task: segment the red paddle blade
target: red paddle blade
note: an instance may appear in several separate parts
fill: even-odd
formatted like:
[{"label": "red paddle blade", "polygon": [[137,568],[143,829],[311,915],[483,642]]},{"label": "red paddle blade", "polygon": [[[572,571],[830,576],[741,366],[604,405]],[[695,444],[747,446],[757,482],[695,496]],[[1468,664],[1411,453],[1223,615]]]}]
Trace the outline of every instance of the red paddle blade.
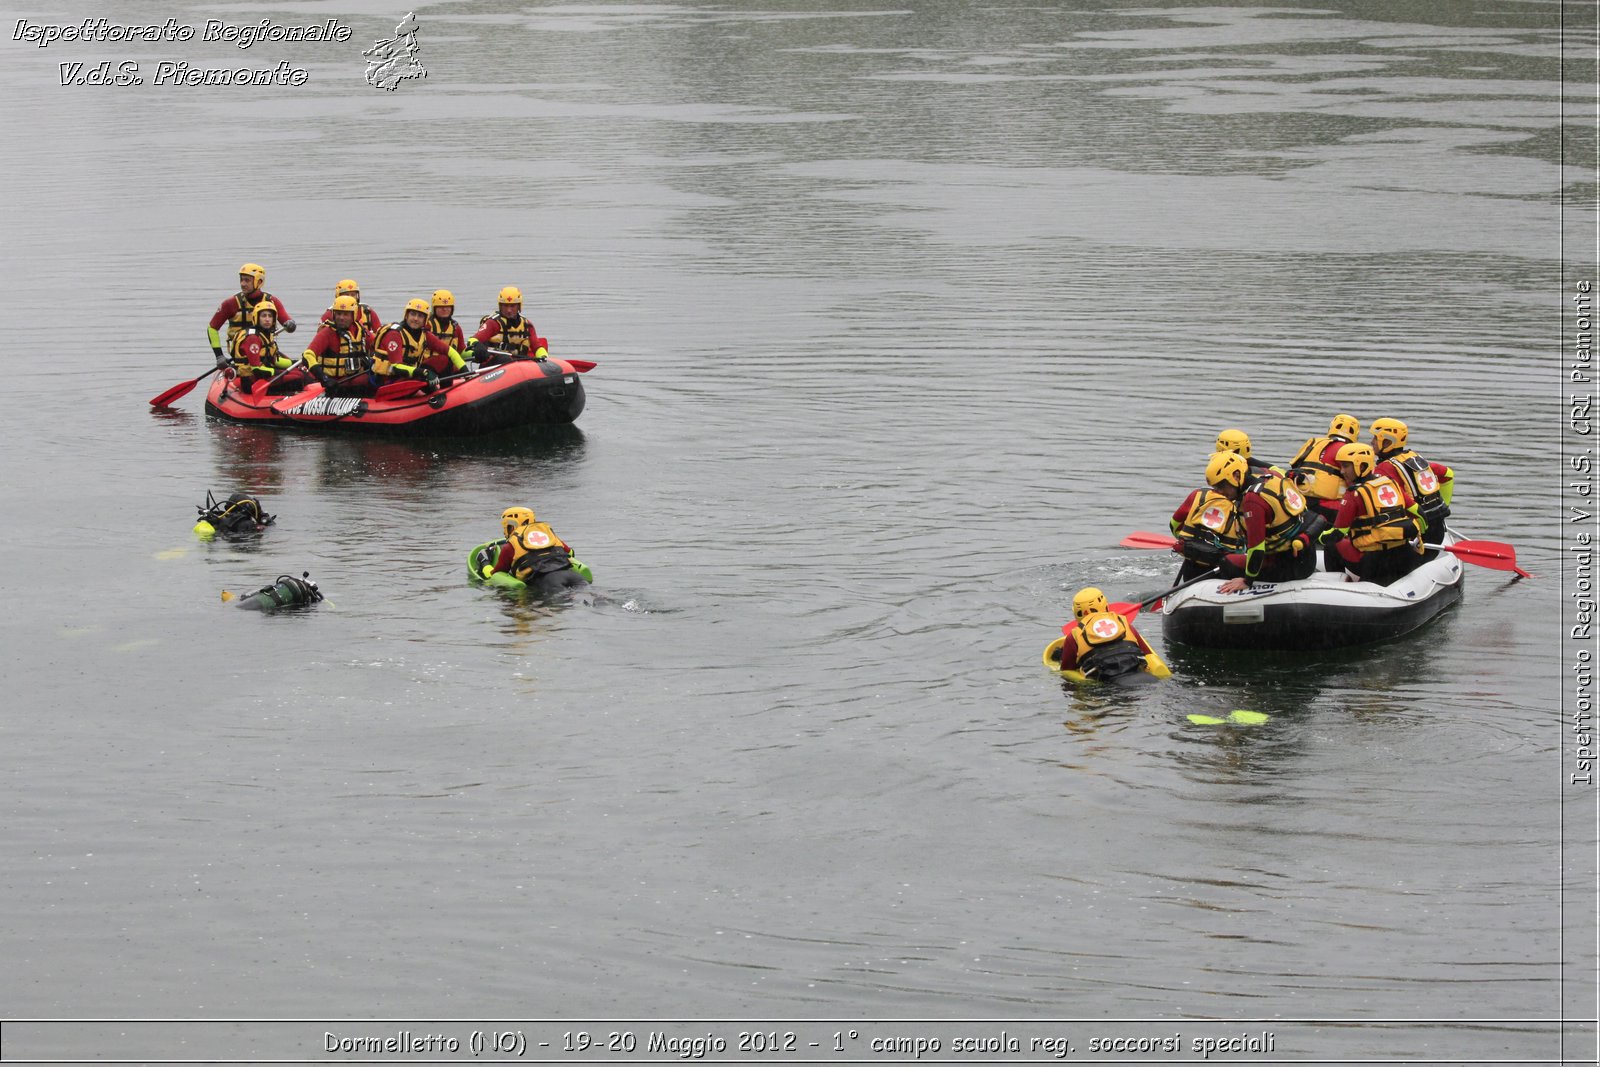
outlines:
[{"label": "red paddle blade", "polygon": [[563,360],[568,364],[576,371],[580,373],[585,373],[595,368],[597,363],[587,360],[569,358]]},{"label": "red paddle blade", "polygon": [[1145,548],[1170,548],[1177,543],[1177,539],[1169,535],[1144,531],[1137,531],[1122,539],[1119,543],[1122,547]]},{"label": "red paddle blade", "polygon": [[201,379],[197,378],[176,385],[152,398],[148,403],[153,407],[164,407],[181,398],[194,389]]},{"label": "red paddle blade", "polygon": [[1522,577],[1529,578],[1535,577],[1519,567],[1516,562],[1514,546],[1504,542],[1482,541],[1460,541],[1453,545],[1441,546],[1465,561],[1491,569],[1513,571]]},{"label": "red paddle blade", "polygon": [[1141,605],[1136,603],[1114,602],[1107,605],[1111,611],[1124,616],[1128,621],[1132,621],[1141,611]]}]

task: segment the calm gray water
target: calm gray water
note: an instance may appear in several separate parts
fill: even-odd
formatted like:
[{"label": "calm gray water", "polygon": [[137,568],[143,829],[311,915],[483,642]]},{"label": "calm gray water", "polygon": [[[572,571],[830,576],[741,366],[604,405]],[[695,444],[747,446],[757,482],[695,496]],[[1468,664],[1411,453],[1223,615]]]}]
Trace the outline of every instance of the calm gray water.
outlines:
[{"label": "calm gray water", "polygon": [[[1595,1058],[1595,789],[1571,785],[1572,565],[1562,488],[1573,285],[1594,276],[1594,6],[1576,3],[1425,4],[1347,0],[1270,7],[850,3],[528,5],[471,0],[418,8],[425,79],[373,90],[359,55],[405,14],[384,5],[115,4],[120,23],[344,19],[347,44],[33,44],[10,39],[15,21],[73,23],[100,11],[13,7],[4,17],[3,294],[13,322],[0,496],[5,578],[0,1014],[10,1019],[552,1020],[553,1041],[575,1020],[687,1021],[673,1033],[732,1032],[707,1020],[931,1020],[880,1032],[954,1035],[959,1020],[1012,1020],[1011,1033],[1071,1033],[1081,1061],[1093,1035],[1274,1032],[1283,1059],[1549,1062]],[[1166,649],[1176,680],[1134,693],[1072,689],[1038,663],[1084,583],[1126,599],[1167,585],[1171,556],[1116,547],[1134,529],[1162,529],[1225,425],[1251,431],[1258,455],[1283,460],[1337,412],[1406,418],[1419,449],[1457,468],[1456,519],[1468,535],[1511,542],[1535,581],[1474,567],[1460,608],[1392,648],[1266,658]],[[473,319],[510,283],[557,353],[595,360],[586,413],[569,433],[425,444],[287,435],[208,422],[199,390],[160,415],[144,399],[207,368],[204,324],[247,259],[308,326],[343,276],[385,315],[443,285]],[[518,602],[467,585],[462,561],[511,503],[531,505],[591,563],[603,599],[593,607]],[[88,1027],[10,1023],[7,1056],[321,1056],[324,1026],[284,1026],[249,1046],[204,1025]],[[61,86],[58,63],[108,60],[307,68],[300,87]],[[279,522],[254,544],[199,543],[188,529],[206,490],[258,492]],[[329,596],[314,612],[262,618],[219,600],[307,569]],[[1195,727],[1187,714],[1267,711],[1259,728]]]}]

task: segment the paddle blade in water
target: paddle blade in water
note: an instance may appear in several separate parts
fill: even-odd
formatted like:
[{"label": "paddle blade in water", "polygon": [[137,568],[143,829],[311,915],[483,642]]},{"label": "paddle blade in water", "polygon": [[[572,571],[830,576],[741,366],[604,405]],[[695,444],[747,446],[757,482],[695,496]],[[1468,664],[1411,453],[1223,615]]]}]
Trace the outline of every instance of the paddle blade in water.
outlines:
[{"label": "paddle blade in water", "polygon": [[224,589],[221,593],[221,600],[225,603],[235,599],[236,595]]},{"label": "paddle blade in water", "polygon": [[195,388],[199,380],[197,379],[178,384],[148,401],[151,407],[165,407],[186,395]]},{"label": "paddle blade in water", "polygon": [[1519,567],[1516,562],[1514,546],[1503,542],[1469,540],[1442,547],[1451,552],[1464,561],[1491,569],[1515,571],[1520,577],[1530,578],[1535,577]]},{"label": "paddle blade in water", "polygon": [[574,370],[580,373],[585,373],[595,368],[598,364],[592,361],[577,359],[566,359],[565,362],[572,366]]}]

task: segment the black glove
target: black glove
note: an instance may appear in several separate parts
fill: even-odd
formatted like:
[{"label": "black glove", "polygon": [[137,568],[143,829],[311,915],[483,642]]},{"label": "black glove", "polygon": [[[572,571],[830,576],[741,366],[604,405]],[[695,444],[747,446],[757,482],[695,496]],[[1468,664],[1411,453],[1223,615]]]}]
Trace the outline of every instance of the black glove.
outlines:
[{"label": "black glove", "polygon": [[286,332],[293,333],[297,330],[297,325],[295,321],[291,319],[285,319],[282,324],[282,327]]},{"label": "black glove", "polygon": [[219,348],[212,348],[214,354],[217,367],[222,370],[230,365],[230,361],[226,354]]},{"label": "black glove", "polygon": [[421,373],[425,383],[421,391],[425,394],[430,394],[436,391],[439,387],[439,377],[431,368],[423,367]]}]

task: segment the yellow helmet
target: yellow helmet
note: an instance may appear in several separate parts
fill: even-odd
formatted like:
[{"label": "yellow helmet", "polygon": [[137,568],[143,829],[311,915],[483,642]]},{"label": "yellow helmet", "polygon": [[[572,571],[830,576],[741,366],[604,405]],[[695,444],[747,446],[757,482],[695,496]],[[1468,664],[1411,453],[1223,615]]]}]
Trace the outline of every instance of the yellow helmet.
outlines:
[{"label": "yellow helmet", "polygon": [[1328,432],[1330,436],[1341,436],[1353,441],[1359,436],[1359,422],[1352,415],[1340,413],[1331,420]]},{"label": "yellow helmet", "polygon": [[269,298],[261,302],[253,309],[250,315],[250,323],[260,328],[260,319],[263,314],[272,314],[276,325],[277,308]]},{"label": "yellow helmet", "polygon": [[455,299],[452,292],[446,289],[440,289],[433,292],[431,299],[431,305],[434,310],[442,306],[447,306],[454,307],[455,303]]},{"label": "yellow helmet", "polygon": [[264,284],[265,274],[265,268],[255,263],[245,263],[240,268],[238,273],[242,276],[248,275],[253,278],[257,286]]},{"label": "yellow helmet", "polygon": [[1389,418],[1379,418],[1370,425],[1373,436],[1373,447],[1380,453],[1398,450],[1405,447],[1408,439],[1408,425],[1401,420]]},{"label": "yellow helmet", "polygon": [[1219,452],[1234,452],[1248,460],[1251,454],[1251,444],[1250,439],[1244,431],[1238,429],[1230,428],[1220,432],[1216,439],[1215,450]]},{"label": "yellow helmet", "polygon": [[415,298],[407,302],[405,310],[408,313],[412,311],[416,311],[422,313],[425,317],[430,314],[431,308],[428,302],[419,298]]},{"label": "yellow helmet", "polygon": [[512,286],[508,286],[499,291],[498,302],[504,304],[515,304],[520,305],[522,302],[522,295],[519,288]]},{"label": "yellow helmet", "polygon": [[347,294],[336,296],[331,305],[330,311],[347,311],[353,313],[359,312],[359,304],[355,297]]},{"label": "yellow helmet", "polygon": [[512,507],[507,509],[502,513],[501,520],[506,537],[509,538],[521,528],[536,521],[535,513],[531,509],[524,507]]},{"label": "yellow helmet", "polygon": [[1350,463],[1354,468],[1358,478],[1365,477],[1371,473],[1376,465],[1376,457],[1372,448],[1364,443],[1352,442],[1342,446],[1336,454],[1336,460],[1341,463]]},{"label": "yellow helmet", "polygon": [[1210,456],[1206,469],[1206,482],[1212,486],[1227,484],[1242,488],[1248,473],[1248,465],[1243,456],[1233,451],[1219,451]]},{"label": "yellow helmet", "polygon": [[1089,615],[1109,610],[1105,594],[1097,587],[1086,587],[1078,592],[1074,597],[1072,603],[1074,618],[1080,620]]},{"label": "yellow helmet", "polygon": [[355,297],[359,298],[360,292],[360,287],[356,280],[347,278],[340,281],[336,284],[335,291],[335,296],[349,294]]}]

